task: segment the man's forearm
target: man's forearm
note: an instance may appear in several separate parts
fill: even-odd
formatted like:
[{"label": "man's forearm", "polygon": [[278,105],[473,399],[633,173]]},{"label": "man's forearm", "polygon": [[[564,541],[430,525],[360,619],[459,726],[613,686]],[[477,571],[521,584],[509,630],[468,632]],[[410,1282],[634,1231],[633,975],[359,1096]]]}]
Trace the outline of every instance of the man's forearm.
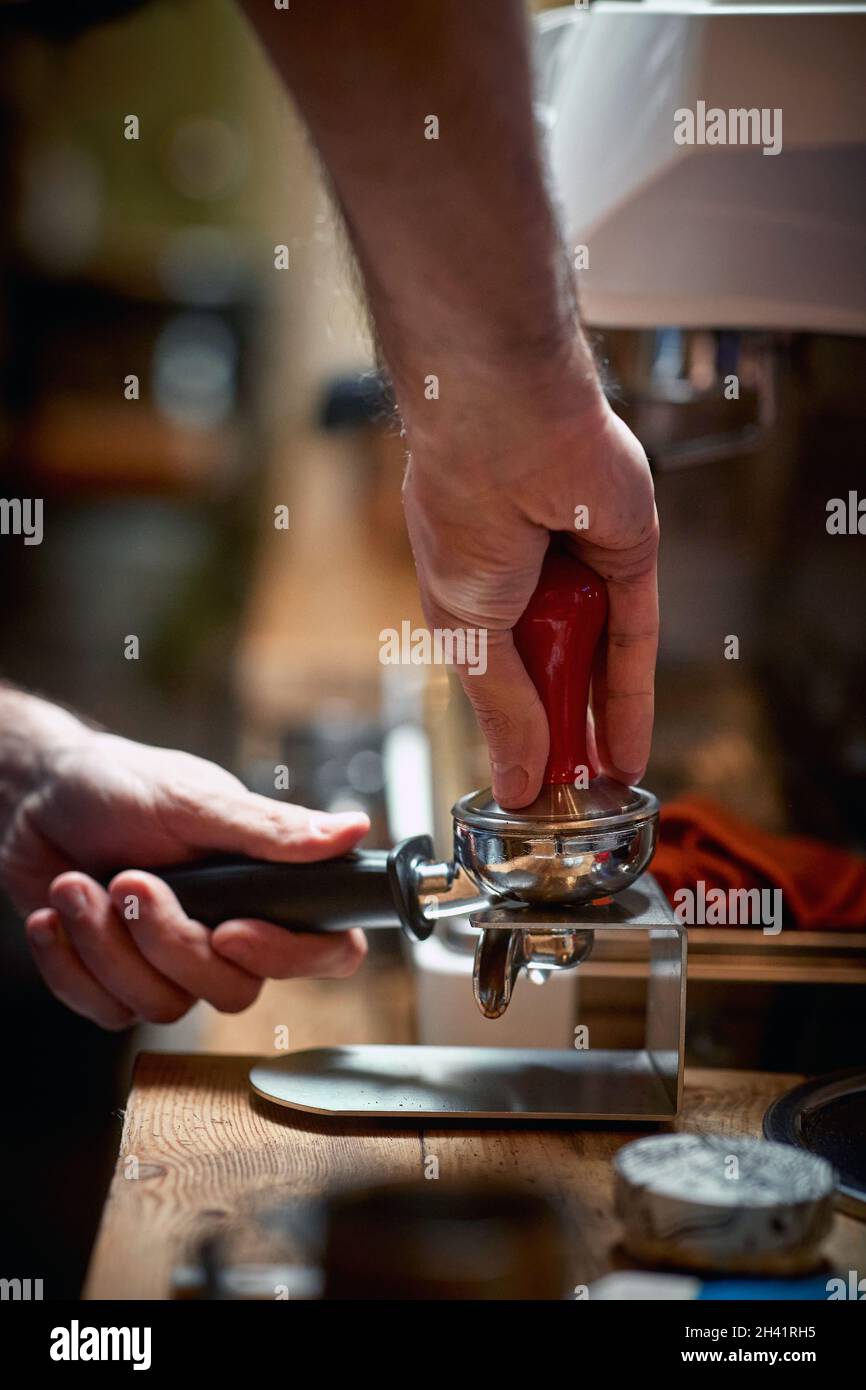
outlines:
[{"label": "man's forearm", "polygon": [[[564,371],[593,404],[600,393],[591,358],[577,328],[571,276],[546,191],[535,135],[523,4],[511,0],[296,0],[289,11],[276,11],[268,0],[245,0],[272,58],[293,92],[334,182],[359,258],[376,327],[411,434],[459,424],[463,403],[475,414],[495,405],[509,382],[542,390],[546,371],[558,389]],[[425,381],[436,375],[441,406],[432,413],[426,408]],[[438,121],[438,138],[431,138],[431,117]]]}]

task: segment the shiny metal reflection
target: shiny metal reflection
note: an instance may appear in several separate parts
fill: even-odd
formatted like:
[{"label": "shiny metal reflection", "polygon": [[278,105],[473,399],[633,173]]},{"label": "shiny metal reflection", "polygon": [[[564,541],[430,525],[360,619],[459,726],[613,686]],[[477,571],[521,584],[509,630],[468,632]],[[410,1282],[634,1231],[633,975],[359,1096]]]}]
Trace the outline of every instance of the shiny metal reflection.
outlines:
[{"label": "shiny metal reflection", "polygon": [[453,808],[455,860],[483,892],[528,903],[572,906],[619,893],[631,885],[649,864],[656,846],[659,804],[653,794],[601,777],[593,780],[587,789],[564,786],[545,787],[536,802],[519,812],[507,811],[494,801],[489,789],[460,799]]},{"label": "shiny metal reflection", "polygon": [[489,1019],[501,1018],[509,1004],[516,979],[521,969],[542,973],[574,967],[588,956],[592,948],[593,936],[592,931],[566,930],[528,930],[521,928],[490,927],[482,930],[477,942],[473,972],[473,992],[481,1012]]}]

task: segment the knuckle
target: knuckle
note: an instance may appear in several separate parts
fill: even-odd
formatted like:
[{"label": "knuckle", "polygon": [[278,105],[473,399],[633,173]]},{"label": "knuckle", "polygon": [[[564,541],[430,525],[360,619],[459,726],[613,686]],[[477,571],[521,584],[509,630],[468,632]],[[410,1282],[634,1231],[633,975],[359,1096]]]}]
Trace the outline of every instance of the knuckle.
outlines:
[{"label": "knuckle", "polygon": [[[264,832],[271,833],[275,836],[285,836],[289,829],[287,825],[285,806],[274,798],[263,796],[258,799],[256,804],[257,818],[260,829]],[[310,812],[303,821],[303,830],[309,829]]]},{"label": "knuckle", "polygon": [[475,705],[475,710],[477,721],[483,733],[488,740],[503,741],[514,735],[514,725],[510,717],[500,709]]},{"label": "knuckle", "polygon": [[203,803],[207,801],[208,793],[199,788],[194,787],[180,779],[171,779],[164,788],[164,797],[174,812],[198,814]]},{"label": "knuckle", "polygon": [[648,630],[608,632],[608,646],[621,649],[631,649],[649,641],[655,641],[656,635],[655,630],[647,629]]},{"label": "knuckle", "polygon": [[658,539],[646,538],[626,550],[613,552],[603,558],[602,564],[597,567],[603,578],[610,584],[628,586],[645,582],[652,573],[657,559]]},{"label": "knuckle", "polygon": [[219,804],[220,794],[212,789],[193,784],[180,777],[172,776],[165,783],[155,804],[155,810],[158,821],[167,834],[172,835],[188,826],[191,820],[198,822],[201,818],[213,812]]}]

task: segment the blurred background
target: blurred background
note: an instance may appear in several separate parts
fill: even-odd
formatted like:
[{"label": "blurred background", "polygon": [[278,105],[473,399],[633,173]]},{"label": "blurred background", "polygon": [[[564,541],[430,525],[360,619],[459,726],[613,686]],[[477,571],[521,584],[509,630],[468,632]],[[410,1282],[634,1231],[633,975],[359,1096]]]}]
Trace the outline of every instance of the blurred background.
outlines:
[{"label": "blurred background", "polygon": [[[157,0],[116,21],[59,37],[12,6],[0,6],[0,495],[45,498],[46,544],[0,541],[1,674],[133,739],[187,749],[226,764],[255,789],[328,810],[362,806],[372,817],[372,846],[431,829],[443,855],[449,847],[449,807],[458,794],[488,781],[483,750],[461,692],[442,670],[380,665],[379,630],[422,621],[399,503],[404,447],[391,421],[344,240],[302,128],[235,6],[227,0]],[[862,851],[866,834],[866,552],[862,537],[827,535],[825,501],[863,487],[866,343],[856,335],[699,329],[663,323],[652,329],[593,331],[613,399],[651,453],[663,533],[657,731],[647,784],[665,800],[698,790],[766,830],[805,833]],[[140,1047],[267,1052],[276,1023],[290,1022],[292,1046],[303,1046],[317,1009],[339,1013],[340,1041],[383,1041],[384,1020],[412,1037],[416,1017],[410,970],[396,935],[377,933],[357,990],[338,982],[271,984],[247,1015],[225,1019],[203,1005],[176,1027],[111,1038],[54,1004],[33,973],[11,908],[3,914],[0,1034],[5,1055],[4,1267],[45,1277],[55,1297],[77,1292],[114,1153],[131,1058]],[[812,1072],[862,1061],[861,987],[819,962],[774,973],[772,960],[731,990],[731,974],[706,964],[690,982],[689,1061]],[[625,1045],[642,1024],[640,971],[630,978],[588,978],[580,1011]],[[718,384],[729,370],[740,374],[741,400],[725,403]],[[739,636],[740,660],[724,660],[719,633]],[[140,660],[123,660],[123,638],[140,636]],[[124,138],[124,119],[138,116],[139,139]],[[275,269],[275,246],[288,248],[289,269]],[[277,768],[288,768],[289,790],[276,790]],[[277,507],[288,507],[288,528],[274,526]]]}]

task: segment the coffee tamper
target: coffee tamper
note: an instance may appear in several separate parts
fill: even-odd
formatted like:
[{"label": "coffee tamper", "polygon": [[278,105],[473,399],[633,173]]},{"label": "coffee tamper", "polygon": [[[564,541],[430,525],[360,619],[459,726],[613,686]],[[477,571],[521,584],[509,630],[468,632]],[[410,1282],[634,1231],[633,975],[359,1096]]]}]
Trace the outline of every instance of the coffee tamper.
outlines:
[{"label": "coffee tamper", "polygon": [[614,1117],[640,1119],[668,1118],[676,1113],[681,1088],[685,937],[647,868],[656,844],[659,805],[653,794],[598,775],[587,747],[587,705],[595,653],[607,619],[606,591],[600,578],[554,538],[545,558],[538,584],[514,631],[516,645],[547,713],[551,743],[542,791],[531,805],[516,811],[499,806],[488,789],[464,796],[453,806],[454,859],[437,861],[429,836],[409,837],[389,851],[363,851],[313,864],[284,864],[227,856],[155,870],[173,889],[188,915],[210,926],[233,917],[257,917],[295,931],[325,932],[400,926],[414,941],[423,941],[444,918],[467,918],[478,934],[474,975],[475,998],[487,1018],[503,1014],[522,969],[539,976],[586,961],[599,933],[638,932],[648,935],[646,1046],[639,1051],[518,1049],[497,1047],[377,1046],[314,1049],[257,1065],[250,1076],[259,1093],[296,1108],[339,1113]]},{"label": "coffee tamper", "polygon": [[[461,798],[453,807],[455,859],[478,886],[503,904],[498,911],[475,917],[481,933],[476,953],[474,984],[477,1002],[485,1015],[494,1019],[504,1012],[520,969],[544,970],[568,968],[584,960],[593,942],[590,934],[557,917],[557,911],[618,894],[636,881],[651,859],[657,838],[658,802],[652,794],[597,775],[587,747],[587,710],[594,657],[607,619],[607,595],[602,581],[592,570],[555,542],[547,552],[537,587],[514,630],[515,645],[544,705],[550,733],[550,749],[541,793],[530,805],[517,811],[501,808],[488,789]],[[544,925],[529,926],[525,906],[552,909]]]}]

